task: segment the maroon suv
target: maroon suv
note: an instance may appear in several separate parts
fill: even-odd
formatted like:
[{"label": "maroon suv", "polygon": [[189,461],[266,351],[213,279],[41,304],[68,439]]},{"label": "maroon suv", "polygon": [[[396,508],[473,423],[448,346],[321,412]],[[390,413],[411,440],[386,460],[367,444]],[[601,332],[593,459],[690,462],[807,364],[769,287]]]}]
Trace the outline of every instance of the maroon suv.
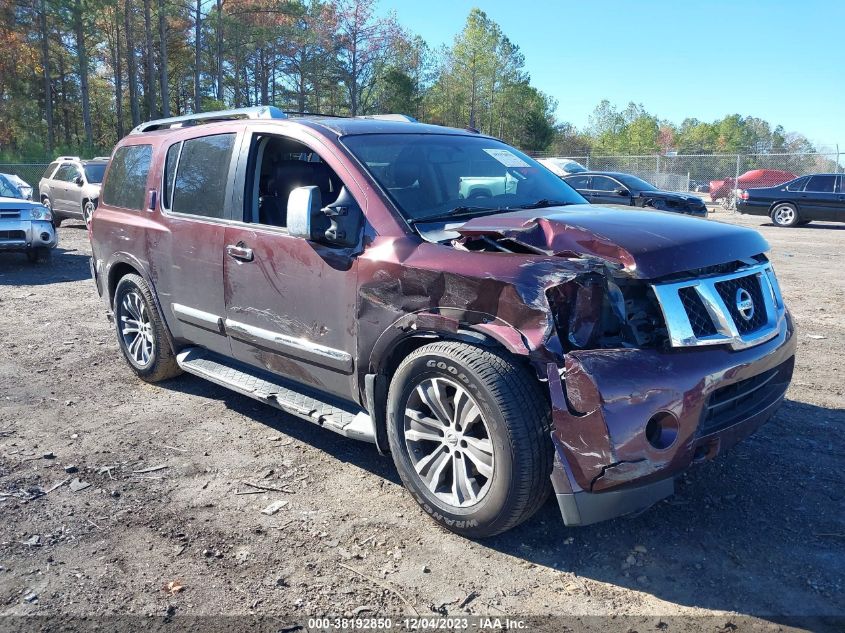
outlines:
[{"label": "maroon suv", "polygon": [[527,156],[497,140],[477,133],[422,124],[401,116],[289,118],[274,108],[254,108],[155,121],[137,127],[114,150],[91,227],[93,277],[115,320],[119,345],[131,368],[150,383],[188,371],[390,453],[405,484],[423,509],[444,527],[475,538],[503,532],[530,517],[554,489],[566,525],[583,525],[643,509],[673,493],[673,478],[693,464],[713,458],[764,424],[780,405],[793,372],[795,333],[767,255],[768,243],[754,230],[668,213],[606,209],[590,205],[568,185]]}]

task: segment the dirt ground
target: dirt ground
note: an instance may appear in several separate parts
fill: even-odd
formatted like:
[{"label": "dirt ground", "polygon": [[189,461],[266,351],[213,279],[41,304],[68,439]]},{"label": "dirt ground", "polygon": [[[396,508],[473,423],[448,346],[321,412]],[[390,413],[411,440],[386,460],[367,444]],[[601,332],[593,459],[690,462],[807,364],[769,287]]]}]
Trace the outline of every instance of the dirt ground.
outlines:
[{"label": "dirt ground", "polygon": [[[390,458],[378,455],[374,447],[343,438],[189,375],[153,387],[135,378],[123,360],[88,271],[89,244],[83,224],[66,221],[52,264],[32,266],[22,255],[0,254],[0,615],[270,615],[301,623],[310,616],[387,614],[637,616],[641,630],[680,630],[704,622],[703,631],[731,631],[740,621],[758,631],[797,626],[819,630],[828,626],[816,616],[845,616],[845,317],[845,223],[782,230],[757,219],[718,212],[713,218],[757,228],[769,241],[782,289],[800,329],[795,378],[780,413],[757,434],[720,459],[694,469],[679,481],[677,495],[641,515],[580,529],[566,529],[552,500],[531,521],[499,537],[475,543],[444,531],[425,517],[401,486]],[[285,503],[274,515],[260,513],[275,500]],[[279,490],[261,491],[246,482]],[[77,489],[75,477],[91,486]]]}]

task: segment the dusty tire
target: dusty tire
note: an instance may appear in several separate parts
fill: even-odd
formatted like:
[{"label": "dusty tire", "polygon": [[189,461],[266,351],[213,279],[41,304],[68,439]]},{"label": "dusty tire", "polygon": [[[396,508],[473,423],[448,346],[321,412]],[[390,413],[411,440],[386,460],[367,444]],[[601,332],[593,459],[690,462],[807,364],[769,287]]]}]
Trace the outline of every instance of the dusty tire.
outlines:
[{"label": "dusty tire", "polygon": [[96,203],[91,200],[85,200],[82,205],[82,218],[86,225],[89,225],[91,221],[93,213],[96,208]]},{"label": "dusty tire", "polygon": [[182,373],[177,363],[167,337],[165,327],[146,281],[137,274],[128,274],[121,278],[115,290],[114,309],[116,332],[120,348],[127,362],[136,374],[145,381],[153,383],[173,377]]},{"label": "dusty tire", "polygon": [[550,409],[539,382],[526,367],[517,364],[501,351],[455,342],[444,342],[427,344],[410,355],[398,366],[390,386],[387,407],[387,429],[391,452],[402,481],[422,508],[444,528],[471,538],[487,537],[506,531],[530,517],[545,501],[551,489],[549,477],[552,469],[553,448],[549,435],[551,417]]},{"label": "dusty tire", "polygon": [[780,227],[792,227],[800,224],[800,217],[797,209],[793,203],[778,203],[773,208],[771,212],[771,218],[774,225]]},{"label": "dusty tire", "polygon": [[53,217],[52,224],[56,229],[60,227],[63,218],[58,216],[52,207],[52,203],[49,197],[44,196],[41,201],[42,205],[46,207],[52,213]]}]

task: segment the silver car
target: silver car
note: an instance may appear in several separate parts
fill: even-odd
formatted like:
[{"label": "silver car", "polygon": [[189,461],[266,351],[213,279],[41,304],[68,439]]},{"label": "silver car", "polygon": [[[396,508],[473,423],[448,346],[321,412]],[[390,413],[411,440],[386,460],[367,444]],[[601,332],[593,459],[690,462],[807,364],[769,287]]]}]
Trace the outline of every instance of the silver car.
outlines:
[{"label": "silver car", "polygon": [[10,197],[0,197],[0,252],[24,252],[32,263],[49,259],[53,249],[58,243],[58,236],[53,224],[52,212],[39,203]]},{"label": "silver car", "polygon": [[103,176],[109,159],[108,157],[99,157],[89,160],[83,160],[78,157],[68,156],[61,156],[49,165],[39,183],[40,202],[53,212],[55,226],[59,226],[63,219],[73,217],[83,219],[86,223],[90,223],[91,217],[98,203]]}]

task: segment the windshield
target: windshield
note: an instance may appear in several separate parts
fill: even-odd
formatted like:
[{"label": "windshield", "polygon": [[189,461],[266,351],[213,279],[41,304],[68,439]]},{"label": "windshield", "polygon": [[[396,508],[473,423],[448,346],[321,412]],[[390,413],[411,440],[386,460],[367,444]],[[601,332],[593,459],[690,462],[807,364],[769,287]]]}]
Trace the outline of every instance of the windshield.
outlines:
[{"label": "windshield", "polygon": [[657,188],[648,182],[635,176],[624,174],[616,177],[625,184],[628,188],[636,190],[653,191],[658,191]]},{"label": "windshield", "polygon": [[442,216],[457,215],[464,217],[518,208],[587,203],[584,198],[559,178],[522,153],[498,141],[482,137],[440,134],[379,134],[347,136],[342,141],[388,194],[407,220],[443,219]]},{"label": "windshield", "polygon": [[24,197],[18,187],[9,179],[2,175],[0,175],[0,197],[20,198]]},{"label": "windshield", "polygon": [[106,164],[103,163],[99,164],[88,164],[84,166],[86,178],[88,182],[97,184],[102,183],[104,172],[105,172]]}]

